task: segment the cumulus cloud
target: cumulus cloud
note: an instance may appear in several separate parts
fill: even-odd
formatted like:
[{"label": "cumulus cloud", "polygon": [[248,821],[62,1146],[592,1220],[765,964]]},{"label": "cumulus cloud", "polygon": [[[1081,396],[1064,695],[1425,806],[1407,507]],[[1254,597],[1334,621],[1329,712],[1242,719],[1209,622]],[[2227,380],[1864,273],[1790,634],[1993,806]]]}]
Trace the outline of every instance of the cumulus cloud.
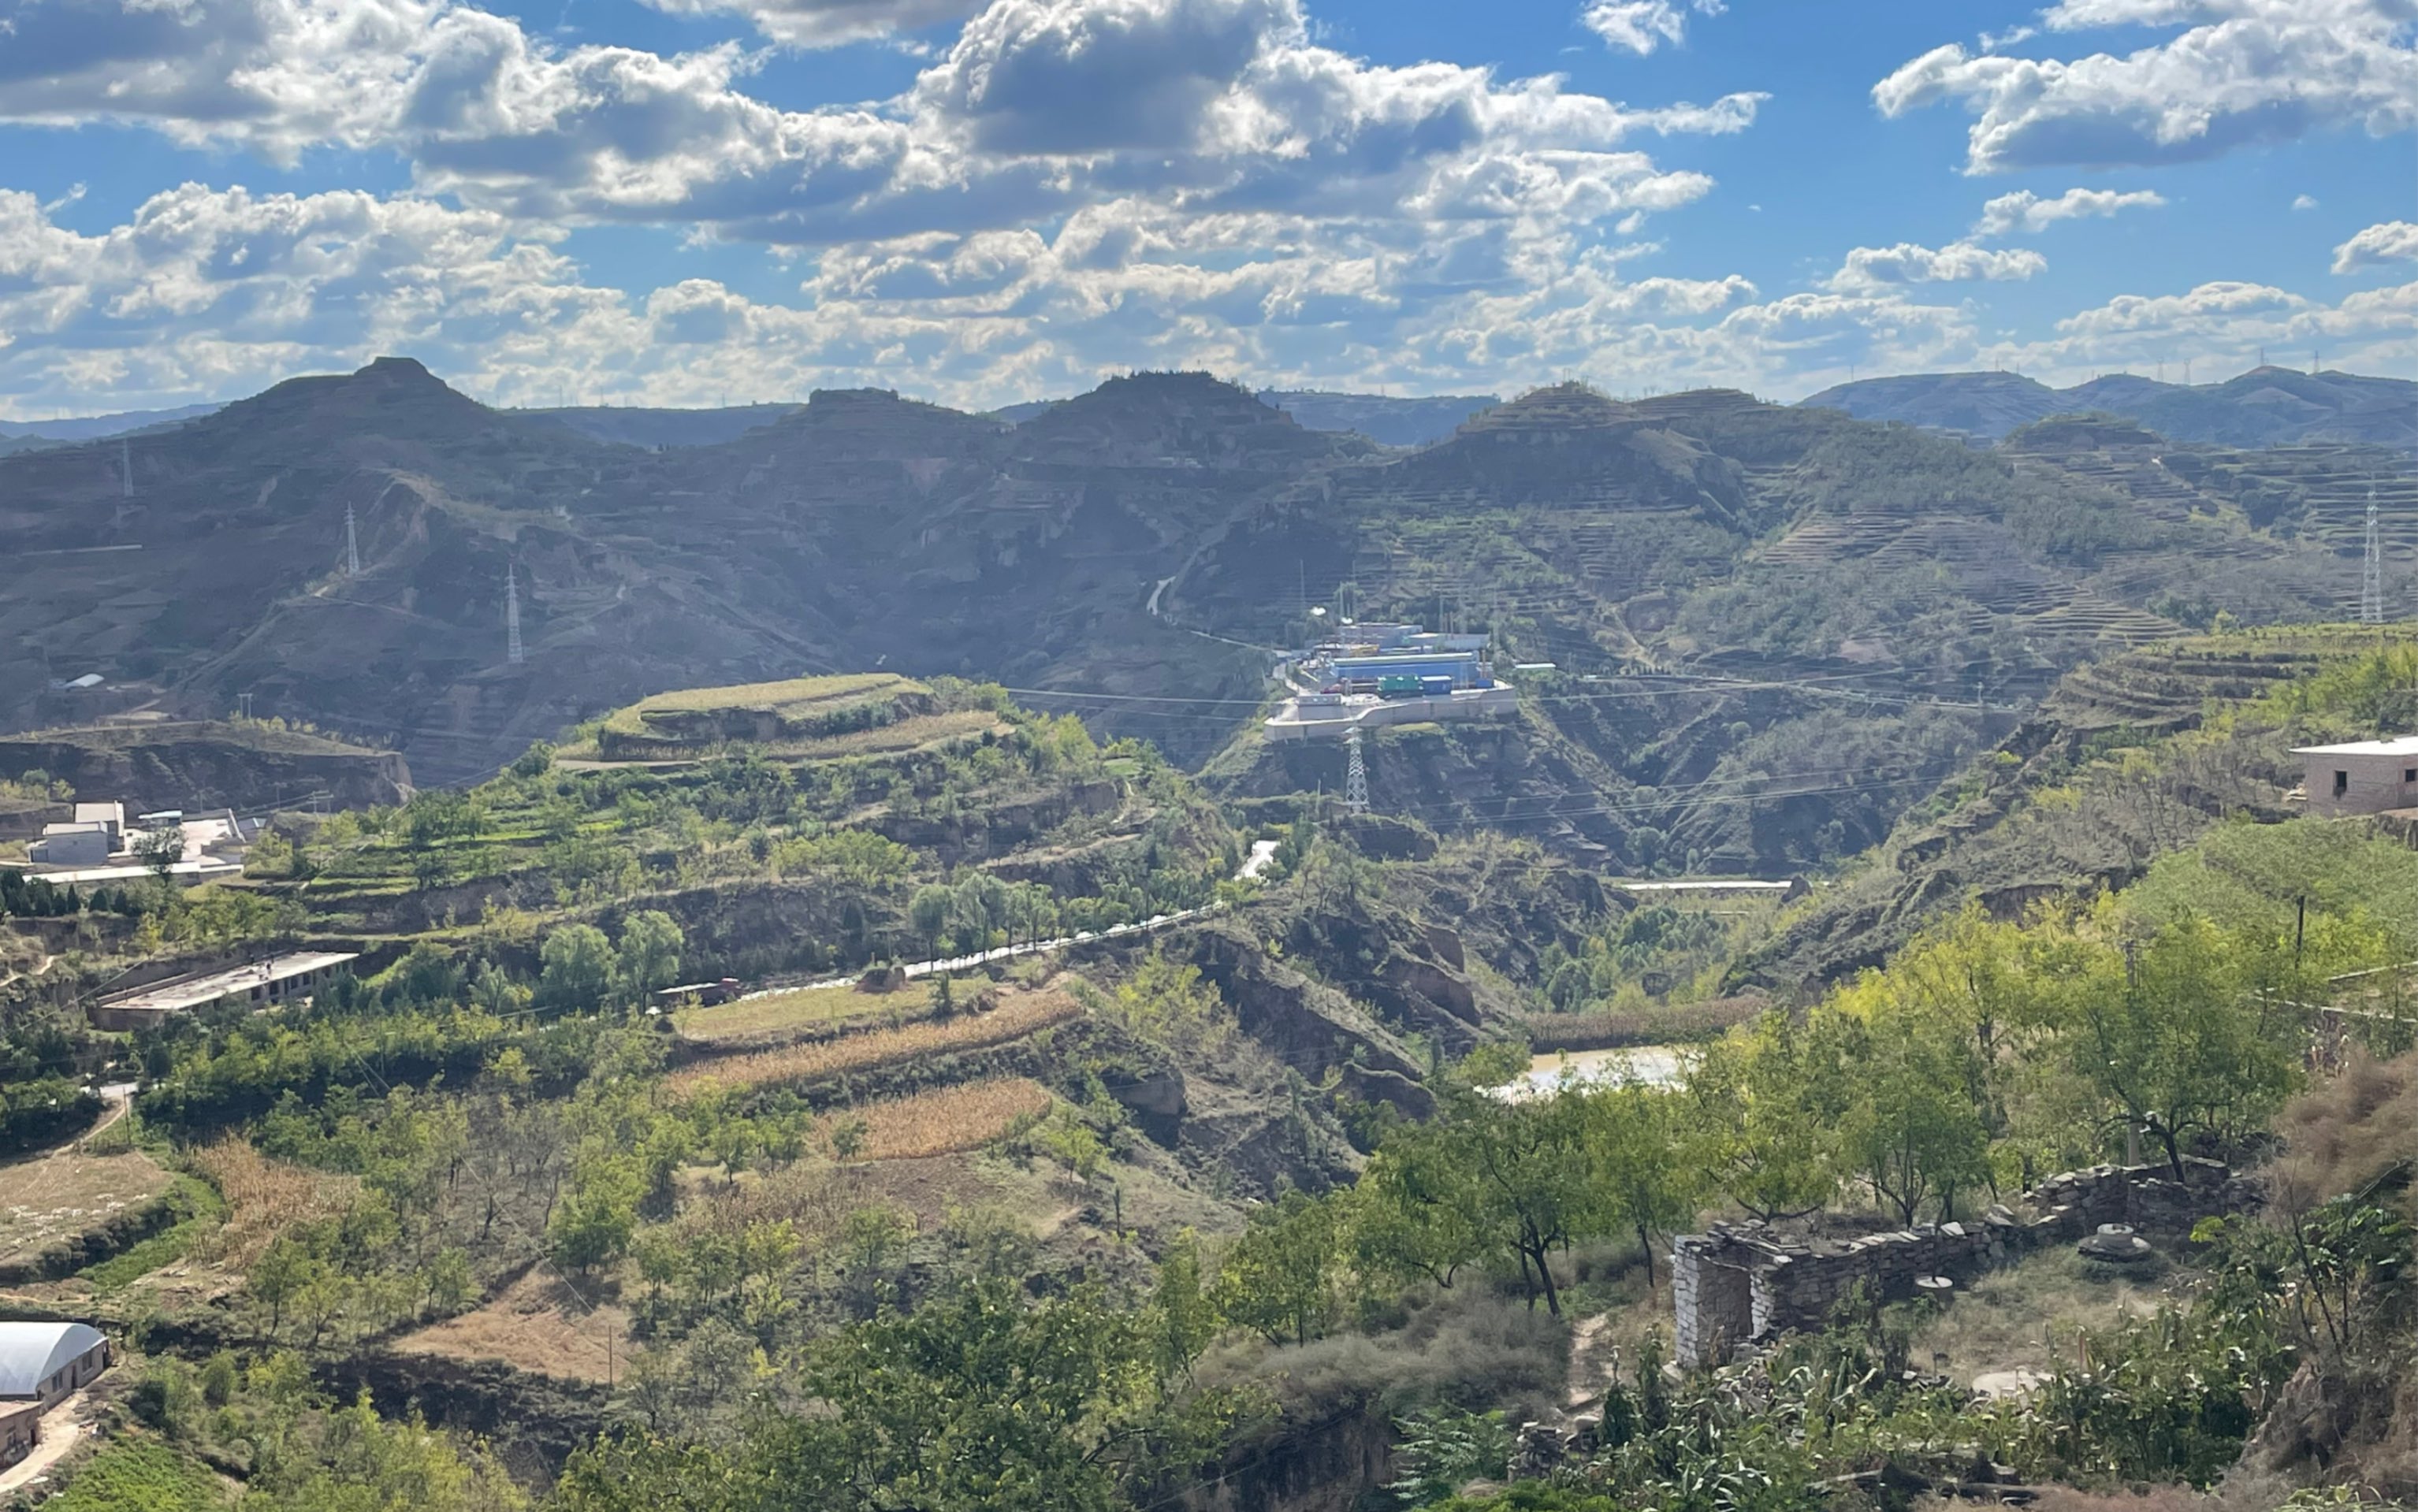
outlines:
[{"label": "cumulus cloud", "polygon": [[2171,38],[2120,56],[2100,52],[2069,60],[2015,58],[1948,44],[1906,63],[1873,88],[1874,102],[1889,117],[1944,101],[1963,105],[1977,117],[1968,136],[1967,171],[1981,174],[2054,167],[2111,167],[2164,164],[2210,159],[2247,145],[2292,139],[2322,130],[2357,127],[2379,136],[2418,124],[2418,53],[2410,40],[2415,10],[2408,0],[2063,0],[2041,15],[2044,28],[2057,35],[2120,25],[2184,29]]},{"label": "cumulus cloud", "polygon": [[2292,203],[2291,208],[2297,212],[2304,212],[2318,208],[2319,202],[2313,196],[2306,193],[2303,193],[2296,196]]},{"label": "cumulus cloud", "polygon": [[2398,262],[2418,261],[2418,224],[2398,221],[2373,225],[2363,230],[2337,248],[2332,270],[2337,275],[2349,274]]},{"label": "cumulus cloud", "polygon": [[650,8],[679,16],[727,13],[744,16],[765,36],[779,43],[804,48],[825,48],[964,21],[982,9],[986,0],[643,0]]},{"label": "cumulus cloud", "polygon": [[1726,8],[1724,0],[1591,0],[1580,17],[1582,23],[1603,38],[1608,45],[1629,51],[1640,56],[1649,55],[1664,44],[1678,45],[1685,40],[1688,9],[1708,17],[1722,15]]},{"label": "cumulus cloud", "polygon": [[1982,281],[2024,281],[2046,269],[2046,258],[2028,249],[1988,249],[1967,240],[1934,249],[1907,242],[1886,248],[1854,248],[1827,285],[1834,294],[1870,293],[1905,284]]},{"label": "cumulus cloud", "polygon": [[2019,231],[2036,234],[2061,221],[2089,217],[2111,217],[2127,208],[2163,206],[2167,201],[2154,191],[2116,191],[2075,189],[2047,199],[2027,190],[1988,201],[1975,228],[1975,236],[1989,237],[2003,237]]},{"label": "cumulus cloud", "polygon": [[0,120],[145,123],[183,142],[250,147],[286,160],[315,143],[399,152],[420,190],[529,221],[678,223],[728,238],[809,248],[1032,223],[1140,192],[1191,208],[1283,208],[1329,220],[1418,215],[1630,216],[1693,199],[1706,186],[1697,176],[1640,174],[1630,137],[1740,131],[1754,121],[1760,95],[1638,111],[1568,90],[1553,77],[1502,81],[1484,69],[1441,64],[1379,67],[1313,43],[1298,0],[993,0],[904,94],[869,106],[785,111],[745,90],[754,59],[732,46],[672,56],[616,46],[553,47],[508,19],[446,0],[31,0],[23,18],[61,69],[36,73],[16,46],[0,57]]}]

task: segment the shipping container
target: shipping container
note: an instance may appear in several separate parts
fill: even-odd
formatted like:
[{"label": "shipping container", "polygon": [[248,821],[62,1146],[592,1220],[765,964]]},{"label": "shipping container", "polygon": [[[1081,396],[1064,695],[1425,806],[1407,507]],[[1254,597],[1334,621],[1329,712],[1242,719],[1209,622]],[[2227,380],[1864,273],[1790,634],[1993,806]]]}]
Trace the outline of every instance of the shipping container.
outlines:
[{"label": "shipping container", "polygon": [[1431,697],[1449,696],[1453,690],[1454,682],[1453,678],[1443,676],[1428,676],[1420,679],[1421,690],[1424,695]]}]

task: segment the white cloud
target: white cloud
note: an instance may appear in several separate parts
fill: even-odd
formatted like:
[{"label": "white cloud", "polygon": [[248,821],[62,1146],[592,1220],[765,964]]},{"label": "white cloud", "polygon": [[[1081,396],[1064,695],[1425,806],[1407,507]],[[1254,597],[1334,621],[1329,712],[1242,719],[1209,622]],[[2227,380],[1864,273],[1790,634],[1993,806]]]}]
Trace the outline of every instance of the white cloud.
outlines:
[{"label": "white cloud", "polygon": [[2322,130],[2358,127],[2379,136],[2418,124],[2418,52],[2410,45],[2411,0],[2063,0],[2041,17],[2054,34],[2120,25],[2186,28],[2176,36],[2120,56],[2100,52],[2070,60],[2013,58],[1947,44],[1909,62],[1874,86],[1873,99],[1886,116],[1951,100],[1978,116],[1969,135],[1967,170],[1978,174],[2051,167],[2139,166],[2205,160],[2251,144],[2292,139]]},{"label": "white cloud", "polygon": [[2337,275],[2349,274],[2396,262],[2418,261],[2418,224],[2397,221],[2366,227],[2337,248],[2332,270]]},{"label": "white cloud", "polygon": [[2087,217],[2111,217],[2127,208],[2163,206],[2167,201],[2154,191],[2120,191],[2074,189],[2054,198],[2044,198],[2028,190],[1987,201],[1975,229],[1976,236],[1987,237],[2003,237],[2018,231],[2037,234],[2058,221]]},{"label": "white cloud", "polygon": [[1725,13],[1725,0],[1591,0],[1581,16],[1581,23],[1602,38],[1608,45],[1627,50],[1640,56],[1649,55],[1665,43],[1676,46],[1685,42],[1688,8],[1711,18]]},{"label": "white cloud", "polygon": [[1967,240],[1934,249],[1907,242],[1886,248],[1854,248],[1827,285],[1835,294],[1868,294],[1905,284],[1981,281],[2024,281],[2046,269],[2046,258],[2030,249],[1988,249]]},{"label": "white cloud", "polygon": [[2293,200],[2291,207],[2295,212],[2305,212],[2319,208],[2319,202],[2313,196],[2303,192]]},{"label": "white cloud", "polygon": [[676,15],[732,13],[745,16],[765,36],[783,44],[810,48],[825,48],[964,21],[981,10],[987,0],[642,0],[653,8]]}]

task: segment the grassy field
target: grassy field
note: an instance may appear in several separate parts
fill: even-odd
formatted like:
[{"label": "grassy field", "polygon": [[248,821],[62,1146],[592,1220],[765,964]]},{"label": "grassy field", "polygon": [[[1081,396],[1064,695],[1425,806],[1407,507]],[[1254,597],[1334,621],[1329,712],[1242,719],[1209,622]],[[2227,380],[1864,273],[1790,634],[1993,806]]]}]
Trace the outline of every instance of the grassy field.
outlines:
[{"label": "grassy field", "polygon": [[2151,1313],[2162,1302],[2179,1298],[2181,1289],[2177,1273],[2161,1259],[2133,1272],[2088,1262],[2068,1247],[2033,1254],[2015,1266],[1991,1273],[1955,1295],[1947,1310],[1913,1334],[1913,1358],[1918,1368],[1929,1368],[1935,1352],[1948,1355],[1947,1375],[1965,1385],[1978,1375],[2027,1368],[2045,1374],[2058,1363],[2074,1363],[2076,1333],[2108,1329],[2126,1316]]},{"label": "grassy field", "polygon": [[713,1059],[683,1068],[667,1079],[674,1093],[687,1092],[710,1082],[746,1088],[789,1082],[808,1082],[872,1071],[925,1057],[998,1046],[1080,1016],[1083,1009],[1071,999],[1054,992],[1010,999],[990,1012],[857,1034],[828,1042],[794,1046]]},{"label": "grassy field", "polygon": [[722,687],[678,690],[656,695],[615,711],[604,724],[607,732],[645,738],[658,734],[658,725],[648,716],[717,712],[726,710],[767,713],[785,722],[825,713],[880,696],[929,691],[922,685],[898,675],[875,673],[810,678]]},{"label": "grassy field", "polygon": [[43,1504],[51,1512],[211,1512],[227,1504],[228,1498],[216,1475],[159,1442],[120,1440],[109,1444],[77,1469],[67,1489]]},{"label": "grassy field", "polygon": [[918,1012],[927,1003],[923,992],[873,993],[862,991],[850,985],[779,993],[713,1007],[686,1010],[677,1016],[677,1028],[683,1037],[702,1044],[727,1046],[757,1042],[773,1044],[807,1030],[895,1011]]},{"label": "grassy field", "polygon": [[997,1077],[935,1090],[858,1110],[865,1126],[865,1140],[855,1158],[869,1160],[917,1159],[975,1149],[1006,1136],[1019,1122],[1047,1112],[1053,1100],[1048,1091],[1026,1077]]},{"label": "grassy field", "polygon": [[90,1153],[77,1147],[0,1166],[0,1264],[28,1260],[58,1242],[92,1230],[118,1214],[149,1201],[166,1190],[171,1175],[143,1153]]}]

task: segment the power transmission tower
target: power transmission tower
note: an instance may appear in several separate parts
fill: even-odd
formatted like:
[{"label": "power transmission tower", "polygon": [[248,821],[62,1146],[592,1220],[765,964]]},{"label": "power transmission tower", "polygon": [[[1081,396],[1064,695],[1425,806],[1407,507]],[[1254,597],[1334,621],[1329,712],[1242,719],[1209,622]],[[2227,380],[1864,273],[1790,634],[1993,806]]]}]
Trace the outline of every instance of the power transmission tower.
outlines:
[{"label": "power transmission tower", "polygon": [[524,658],[515,570],[508,563],[506,612],[506,624],[508,639],[508,664],[514,665],[522,664]]},{"label": "power transmission tower", "polygon": [[1347,733],[1348,764],[1344,802],[1347,811],[1355,814],[1367,813],[1370,806],[1367,773],[1360,729],[1355,723]]},{"label": "power transmission tower", "polygon": [[349,503],[346,508],[345,526],[345,558],[344,573],[347,577],[359,577],[361,572],[358,549],[356,520],[353,507]]},{"label": "power transmission tower", "polygon": [[2380,625],[2384,619],[2384,604],[2382,580],[2382,559],[2379,509],[2375,490],[2371,487],[2367,499],[2361,619],[2363,624]]}]

